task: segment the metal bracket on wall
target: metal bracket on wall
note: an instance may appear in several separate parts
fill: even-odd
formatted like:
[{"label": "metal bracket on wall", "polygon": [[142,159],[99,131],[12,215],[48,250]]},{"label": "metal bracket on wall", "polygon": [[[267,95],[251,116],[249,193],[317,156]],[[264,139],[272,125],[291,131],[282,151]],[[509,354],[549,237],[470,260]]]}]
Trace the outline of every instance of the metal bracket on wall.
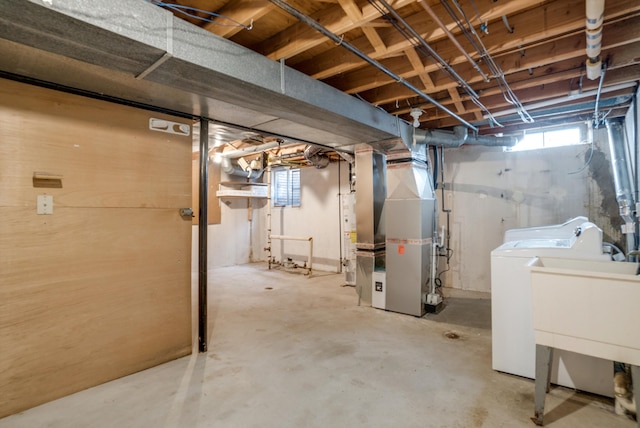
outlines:
[{"label": "metal bracket on wall", "polygon": [[180,215],[181,217],[190,219],[194,217],[194,213],[192,208],[181,208],[179,209]]}]

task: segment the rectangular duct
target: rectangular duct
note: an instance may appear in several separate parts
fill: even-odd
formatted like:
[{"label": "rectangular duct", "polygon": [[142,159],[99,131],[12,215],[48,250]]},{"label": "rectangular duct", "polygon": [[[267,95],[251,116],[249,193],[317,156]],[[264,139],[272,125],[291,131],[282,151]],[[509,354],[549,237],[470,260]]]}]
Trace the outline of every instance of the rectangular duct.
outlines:
[{"label": "rectangular duct", "polygon": [[286,66],[175,17],[169,12],[144,1],[114,0],[107,2],[95,0],[69,0],[52,2],[47,5],[40,1],[4,0],[0,3],[0,71],[79,89],[232,123],[303,141],[327,144],[333,147],[400,139],[409,144],[409,125],[396,117]]},{"label": "rectangular duct", "polygon": [[384,154],[375,152],[372,148],[366,145],[360,145],[356,150],[356,217],[357,241],[356,245],[357,249],[372,250],[385,247],[385,235],[383,217],[383,209],[386,196],[386,159]]},{"label": "rectangular duct", "polygon": [[367,145],[358,145],[355,154],[356,162],[356,200],[355,204],[356,212],[356,289],[361,302],[371,305],[371,281],[374,270],[384,268],[385,261],[384,254],[385,241],[384,218],[384,206],[386,195],[386,155],[377,152]]}]

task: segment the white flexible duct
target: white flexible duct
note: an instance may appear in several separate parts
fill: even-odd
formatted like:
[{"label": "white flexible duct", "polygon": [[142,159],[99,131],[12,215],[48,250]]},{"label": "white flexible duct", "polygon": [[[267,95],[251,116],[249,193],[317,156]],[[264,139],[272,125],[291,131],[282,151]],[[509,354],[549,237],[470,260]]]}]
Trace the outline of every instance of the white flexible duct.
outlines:
[{"label": "white flexible duct", "polygon": [[260,152],[279,147],[283,147],[287,145],[297,144],[293,142],[285,142],[279,139],[275,140],[267,143],[257,145],[249,146],[242,148],[234,150],[226,151],[219,152],[223,158],[236,158],[244,156],[248,154]]},{"label": "white flexible duct", "polygon": [[263,169],[256,170],[252,169],[249,171],[243,169],[237,164],[230,159],[225,157],[226,158],[222,158],[221,165],[221,171],[227,174],[251,179],[256,179],[260,178],[263,172]]}]

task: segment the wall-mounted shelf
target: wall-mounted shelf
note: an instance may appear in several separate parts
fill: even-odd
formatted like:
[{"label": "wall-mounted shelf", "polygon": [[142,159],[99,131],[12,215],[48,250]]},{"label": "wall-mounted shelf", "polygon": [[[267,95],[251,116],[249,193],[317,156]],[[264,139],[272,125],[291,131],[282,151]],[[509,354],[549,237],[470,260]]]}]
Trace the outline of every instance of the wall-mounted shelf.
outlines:
[{"label": "wall-mounted shelf", "polygon": [[215,195],[219,198],[267,198],[267,184],[263,183],[233,182],[220,182],[218,190]]}]

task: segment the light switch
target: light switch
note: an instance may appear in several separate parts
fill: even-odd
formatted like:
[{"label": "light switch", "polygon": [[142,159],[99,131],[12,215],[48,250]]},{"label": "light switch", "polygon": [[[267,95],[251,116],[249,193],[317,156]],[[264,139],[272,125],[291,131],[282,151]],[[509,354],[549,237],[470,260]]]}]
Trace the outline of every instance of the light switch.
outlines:
[{"label": "light switch", "polygon": [[42,215],[48,215],[53,214],[53,195],[37,195],[37,214]]}]

